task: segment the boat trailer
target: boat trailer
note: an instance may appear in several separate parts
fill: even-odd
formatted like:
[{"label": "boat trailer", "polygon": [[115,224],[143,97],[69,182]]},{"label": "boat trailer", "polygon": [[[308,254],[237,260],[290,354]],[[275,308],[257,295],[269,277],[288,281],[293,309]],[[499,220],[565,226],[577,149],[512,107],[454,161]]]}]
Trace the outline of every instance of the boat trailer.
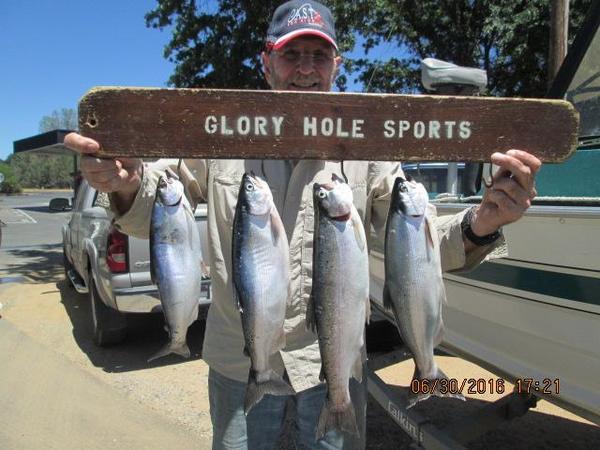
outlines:
[{"label": "boat trailer", "polygon": [[534,395],[514,392],[510,393],[496,401],[480,408],[475,412],[464,418],[457,420],[442,428],[438,428],[426,417],[414,410],[407,408],[407,402],[406,397],[392,391],[375,372],[381,369],[407,360],[412,357],[406,349],[402,348],[376,356],[368,361],[365,369],[368,391],[374,399],[414,442],[414,448],[423,448],[429,450],[456,449],[466,449],[466,444],[503,423],[523,415],[531,408],[536,406],[538,398]]}]

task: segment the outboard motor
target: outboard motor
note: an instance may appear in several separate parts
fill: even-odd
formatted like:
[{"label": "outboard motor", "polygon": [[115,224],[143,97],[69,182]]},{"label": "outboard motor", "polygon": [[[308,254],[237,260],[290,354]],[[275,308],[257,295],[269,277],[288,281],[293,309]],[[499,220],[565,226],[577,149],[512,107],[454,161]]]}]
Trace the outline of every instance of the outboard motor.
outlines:
[{"label": "outboard motor", "polygon": [[[475,68],[464,67],[433,58],[427,58],[421,61],[421,82],[429,94],[438,95],[478,96],[484,91],[487,85],[487,73],[483,70]],[[468,162],[465,166],[461,182],[460,193],[465,196],[475,195],[480,189],[483,168],[483,164]],[[457,167],[455,163],[450,163],[448,170],[449,186],[452,178],[456,179]],[[450,173],[454,173],[453,178]]]}]

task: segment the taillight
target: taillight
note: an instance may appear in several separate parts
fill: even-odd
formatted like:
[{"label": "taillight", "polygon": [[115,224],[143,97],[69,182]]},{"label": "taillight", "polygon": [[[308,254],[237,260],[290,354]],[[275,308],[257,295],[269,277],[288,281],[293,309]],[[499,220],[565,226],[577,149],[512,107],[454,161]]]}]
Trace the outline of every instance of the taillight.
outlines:
[{"label": "taillight", "polygon": [[122,273],[128,271],[127,253],[128,239],[126,235],[113,228],[112,228],[108,236],[107,251],[107,264],[111,273]]}]

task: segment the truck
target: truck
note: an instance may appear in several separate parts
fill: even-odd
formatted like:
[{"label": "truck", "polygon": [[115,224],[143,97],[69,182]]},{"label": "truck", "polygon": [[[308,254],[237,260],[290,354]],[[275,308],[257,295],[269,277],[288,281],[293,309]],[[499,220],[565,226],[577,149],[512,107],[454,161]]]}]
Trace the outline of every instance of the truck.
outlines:
[{"label": "truck", "polygon": [[[580,114],[579,148],[570,159],[560,165],[544,165],[536,177],[537,197],[522,219],[505,227],[503,231],[508,245],[508,257],[488,260],[469,273],[444,273],[447,301],[443,311],[445,336],[438,349],[442,353],[462,357],[513,383],[516,390],[482,410],[478,416],[437,429],[425,417],[406,409],[405,399],[391,390],[374,372],[378,369],[407,359],[411,356],[401,347],[369,361],[368,390],[397,423],[420,446],[426,448],[458,448],[507,419],[524,414],[540,397],[597,424],[600,420],[600,304],[597,299],[600,288],[600,183],[597,178],[600,167],[600,73],[597,68],[600,55],[600,1],[592,6],[582,31],[573,44],[550,92],[550,98],[564,98],[572,102]],[[393,324],[393,314],[384,308],[382,298],[385,276],[382,233],[372,233],[370,241],[371,302],[373,310]],[[456,186],[456,174],[463,176],[464,164],[454,171],[454,182],[440,178],[444,165],[437,163],[405,165],[405,171],[425,183],[430,190],[440,194],[444,186]],[[439,215],[455,214],[482,201],[482,192],[472,195],[455,190],[432,199]]]},{"label": "truck", "polygon": [[[127,327],[126,313],[150,313],[162,311],[156,284],[151,281],[149,240],[129,236],[121,232],[114,225],[108,203],[108,194],[99,192],[83,180],[76,192],[72,207],[72,214],[69,221],[62,227],[63,254],[65,277],[78,293],[86,294],[90,300],[94,343],[100,347],[119,343],[126,337]],[[195,211],[197,230],[200,235],[203,255],[208,255],[206,224],[206,204],[199,204]],[[198,302],[205,309],[211,302],[209,269],[207,264],[203,264],[202,292]]]}]

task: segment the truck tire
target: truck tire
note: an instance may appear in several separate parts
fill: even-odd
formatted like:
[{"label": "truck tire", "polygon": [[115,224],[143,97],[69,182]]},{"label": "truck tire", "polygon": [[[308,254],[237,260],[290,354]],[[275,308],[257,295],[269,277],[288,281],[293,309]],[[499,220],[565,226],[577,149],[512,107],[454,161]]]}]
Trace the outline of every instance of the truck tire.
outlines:
[{"label": "truck tire", "polygon": [[126,323],[125,316],[121,313],[105,305],[102,301],[98,293],[93,277],[90,274],[89,293],[92,316],[93,336],[93,340],[96,345],[102,347],[117,344],[123,341],[126,335]]}]

